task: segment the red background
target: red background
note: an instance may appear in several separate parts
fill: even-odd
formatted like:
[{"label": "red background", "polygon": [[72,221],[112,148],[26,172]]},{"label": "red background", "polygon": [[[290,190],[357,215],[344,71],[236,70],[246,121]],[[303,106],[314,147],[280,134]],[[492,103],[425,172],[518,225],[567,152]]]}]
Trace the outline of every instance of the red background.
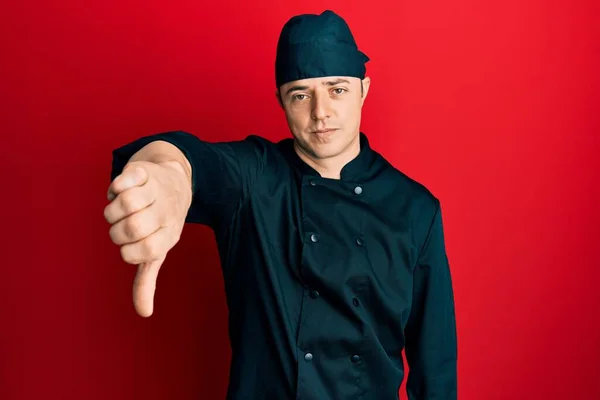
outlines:
[{"label": "red background", "polygon": [[367,70],[373,81],[364,113],[363,130],[370,135],[373,146],[403,171],[428,186],[443,202],[448,250],[454,275],[459,335],[459,398],[463,400],[599,399],[600,347],[600,233],[599,88],[600,54],[598,1],[375,1],[304,1],[301,6],[282,1],[235,1],[219,2],[102,1],[13,2],[3,5],[0,28],[1,51],[2,263],[0,286],[0,399],[224,399],[229,363],[225,300],[213,236],[205,226],[186,226],[181,243],[171,252],[159,276],[155,313],[149,320],[136,316],[130,296],[134,269],[120,261],[117,247],[111,244],[103,214],[113,148],[144,134],[177,129],[187,130],[209,140],[240,139],[253,132],[276,140],[290,135],[274,95],[274,52],[279,29],[292,14],[333,9],[347,19],[361,48],[372,58]]}]

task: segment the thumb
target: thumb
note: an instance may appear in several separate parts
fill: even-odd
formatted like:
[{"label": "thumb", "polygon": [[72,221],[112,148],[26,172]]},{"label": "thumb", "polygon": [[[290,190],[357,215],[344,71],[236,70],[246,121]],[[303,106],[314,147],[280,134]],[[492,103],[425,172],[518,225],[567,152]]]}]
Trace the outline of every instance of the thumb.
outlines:
[{"label": "thumb", "polygon": [[165,258],[138,265],[138,270],[134,280],[133,289],[133,300],[134,306],[138,314],[143,317],[148,317],[152,315],[153,311],[153,305],[156,286],[157,276],[164,259]]}]

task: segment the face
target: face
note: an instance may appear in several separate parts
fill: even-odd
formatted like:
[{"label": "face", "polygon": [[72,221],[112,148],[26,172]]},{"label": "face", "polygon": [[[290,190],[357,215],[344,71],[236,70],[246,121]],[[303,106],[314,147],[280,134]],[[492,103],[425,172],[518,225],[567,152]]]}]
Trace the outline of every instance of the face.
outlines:
[{"label": "face", "polygon": [[326,77],[300,80],[283,84],[277,94],[281,105],[285,112],[286,118],[298,150],[311,159],[319,160],[336,157],[359,149],[359,138],[362,107],[369,89],[370,79],[366,77],[362,82],[359,78],[349,77]]}]

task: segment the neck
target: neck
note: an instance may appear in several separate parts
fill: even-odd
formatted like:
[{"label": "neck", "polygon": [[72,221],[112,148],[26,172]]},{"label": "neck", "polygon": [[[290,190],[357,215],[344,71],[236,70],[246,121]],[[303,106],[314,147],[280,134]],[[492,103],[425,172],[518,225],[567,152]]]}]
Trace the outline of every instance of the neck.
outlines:
[{"label": "neck", "polygon": [[344,166],[358,156],[360,152],[360,135],[357,135],[342,152],[335,156],[324,158],[318,158],[309,154],[299,146],[297,142],[294,142],[294,148],[299,157],[307,164],[318,172],[323,178],[334,179],[341,179],[341,172]]}]

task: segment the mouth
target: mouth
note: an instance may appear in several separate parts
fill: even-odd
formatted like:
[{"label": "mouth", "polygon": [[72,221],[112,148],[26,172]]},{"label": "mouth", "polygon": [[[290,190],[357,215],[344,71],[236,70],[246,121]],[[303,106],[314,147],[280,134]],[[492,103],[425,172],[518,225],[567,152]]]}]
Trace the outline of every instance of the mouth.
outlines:
[{"label": "mouth", "polygon": [[318,134],[322,134],[332,132],[336,130],[337,129],[331,128],[327,128],[329,129],[321,129],[312,131],[312,133]]}]

